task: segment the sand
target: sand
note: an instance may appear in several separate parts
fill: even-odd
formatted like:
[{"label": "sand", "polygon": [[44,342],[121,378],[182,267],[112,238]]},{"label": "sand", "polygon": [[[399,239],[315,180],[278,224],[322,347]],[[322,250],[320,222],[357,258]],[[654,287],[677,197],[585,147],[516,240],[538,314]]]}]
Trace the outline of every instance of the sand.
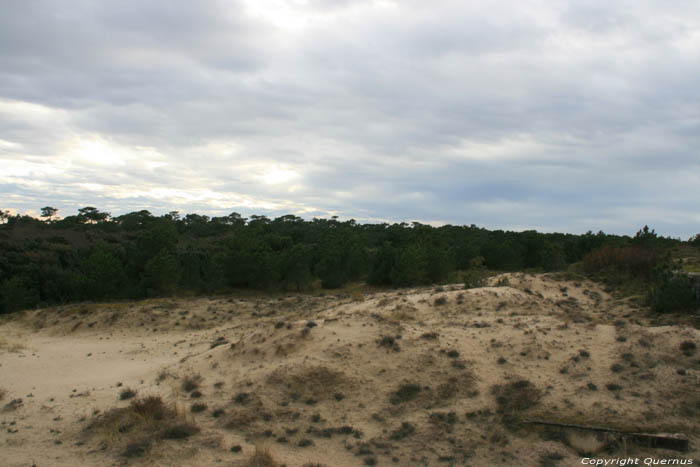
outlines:
[{"label": "sand", "polygon": [[[433,465],[580,465],[581,455],[624,456],[622,445],[566,432],[536,428],[521,422],[536,419],[659,432],[683,432],[690,440],[690,452],[683,453],[628,444],[626,455],[639,457],[700,459],[700,353],[683,342],[700,345],[700,331],[677,320],[660,321],[634,299],[616,300],[600,285],[583,279],[517,273],[492,278],[488,287],[465,290],[462,285],[339,294],[309,294],[165,299],[118,303],[82,304],[31,311],[4,319],[0,328],[0,466],[243,465],[258,447],[286,466]],[[141,458],[123,456],[130,432],[100,425],[112,409],[129,406],[131,399],[119,400],[125,387],[136,391],[136,398],[158,394],[186,421],[200,427],[200,433],[183,440],[155,440]],[[522,401],[507,391],[526,379],[534,392]],[[199,397],[182,387],[186,378],[197,376]],[[202,412],[192,413],[192,404],[207,404]]]}]

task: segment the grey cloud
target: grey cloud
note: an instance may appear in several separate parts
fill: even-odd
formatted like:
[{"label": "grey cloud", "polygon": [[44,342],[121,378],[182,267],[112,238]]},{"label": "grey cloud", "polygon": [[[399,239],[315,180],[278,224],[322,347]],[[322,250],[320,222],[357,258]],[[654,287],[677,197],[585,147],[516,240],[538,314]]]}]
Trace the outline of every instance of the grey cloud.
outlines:
[{"label": "grey cloud", "polygon": [[[602,2],[497,2],[493,4],[453,1],[359,2],[322,0],[286,2],[291,12],[309,20],[300,30],[251,14],[245,1],[170,2],[154,0],[139,2],[36,1],[9,3],[0,19],[0,161],[12,162],[13,172],[0,176],[0,196],[15,210],[37,209],[56,198],[64,211],[93,203],[116,213],[137,209],[280,214],[288,212],[354,218],[478,224],[494,228],[532,228],[581,232],[591,229],[630,234],[646,222],[664,233],[690,237],[698,228],[691,201],[699,196],[697,150],[700,137],[700,92],[694,82],[700,73],[699,6],[694,1],[662,5],[649,1],[613,4]],[[126,157],[124,165],[78,158],[69,151],[78,142],[94,142],[112,157]],[[47,111],[19,115],[3,109],[3,102],[31,102]],[[293,172],[288,182],[266,182],[267,171]]]}]

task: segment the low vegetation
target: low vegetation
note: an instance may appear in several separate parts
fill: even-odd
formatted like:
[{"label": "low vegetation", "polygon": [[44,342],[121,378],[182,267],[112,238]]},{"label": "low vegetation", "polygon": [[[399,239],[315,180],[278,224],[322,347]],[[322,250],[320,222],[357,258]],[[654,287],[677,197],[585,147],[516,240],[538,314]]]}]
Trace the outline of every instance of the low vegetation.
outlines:
[{"label": "low vegetation", "polygon": [[160,396],[148,396],[132,400],[128,407],[111,409],[103,414],[98,414],[84,430],[84,436],[88,438],[95,438],[102,447],[111,450],[122,457],[142,457],[146,455],[154,444],[167,439],[175,440],[188,438],[198,433],[199,428],[181,416],[172,408],[165,404]]},{"label": "low vegetation", "polygon": [[247,459],[243,467],[281,467],[283,464],[278,463],[270,453],[269,450],[256,446],[255,451],[250,458]]}]

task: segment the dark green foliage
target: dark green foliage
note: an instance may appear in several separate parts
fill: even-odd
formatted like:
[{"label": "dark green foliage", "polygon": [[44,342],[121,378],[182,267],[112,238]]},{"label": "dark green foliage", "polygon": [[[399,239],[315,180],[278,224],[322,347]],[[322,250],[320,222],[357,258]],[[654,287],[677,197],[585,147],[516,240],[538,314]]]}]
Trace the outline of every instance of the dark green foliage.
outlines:
[{"label": "dark green foliage", "polygon": [[[444,282],[462,277],[467,287],[481,286],[488,273],[486,269],[509,270],[523,267],[550,270],[561,269],[605,244],[609,250],[589,255],[586,265],[594,270],[629,271],[643,276],[656,259],[656,254],[637,253],[676,245],[679,241],[658,237],[653,230],[643,229],[633,238],[588,233],[583,235],[543,234],[534,231],[520,232],[489,231],[473,226],[445,226],[437,228],[415,222],[411,224],[358,224],[353,220],[342,222],[335,218],[306,220],[289,214],[272,220],[264,216],[252,216],[248,220],[235,213],[219,217],[171,212],[159,217],[145,210],[114,217],[93,207],[82,208],[77,215],[53,221],[55,213],[45,206],[46,221],[3,212],[0,237],[0,313],[47,305],[83,300],[108,300],[189,293],[224,293],[236,288],[307,290],[319,283],[323,288],[339,288],[350,282],[363,280],[372,285],[400,287]],[[672,282],[656,286],[658,309],[675,308],[675,304],[668,305],[666,297],[676,297],[670,292],[677,284]]]},{"label": "dark green foliage", "polygon": [[117,259],[110,251],[107,247],[101,246],[94,249],[86,259],[82,261],[80,271],[76,278],[77,295],[87,299],[98,300],[120,297],[126,280],[126,276],[122,262]]},{"label": "dark green foliage", "polygon": [[658,274],[650,289],[648,300],[653,310],[661,313],[690,311],[700,308],[700,304],[696,299],[691,282],[688,276],[681,274],[676,274],[666,270]]},{"label": "dark green foliage", "polygon": [[180,270],[179,265],[175,256],[167,250],[163,249],[146,263],[141,278],[141,284],[148,296],[163,295],[170,295],[175,291],[179,280]]},{"label": "dark green foliage", "polygon": [[395,253],[394,249],[389,242],[385,242],[374,252],[375,257],[367,280],[369,284],[376,285],[392,285],[392,270],[394,269],[395,257]]},{"label": "dark green foliage", "polygon": [[39,301],[39,297],[37,292],[30,279],[23,276],[16,276],[4,281],[0,287],[0,294],[5,312],[12,312],[36,306]]}]

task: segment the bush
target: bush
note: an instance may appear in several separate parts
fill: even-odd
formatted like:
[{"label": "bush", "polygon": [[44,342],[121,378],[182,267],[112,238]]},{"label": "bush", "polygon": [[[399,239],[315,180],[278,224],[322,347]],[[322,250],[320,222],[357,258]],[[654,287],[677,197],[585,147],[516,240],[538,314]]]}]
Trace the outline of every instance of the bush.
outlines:
[{"label": "bush", "polygon": [[640,246],[612,247],[608,245],[587,254],[583,259],[583,268],[586,273],[600,276],[619,281],[628,278],[651,280],[657,267],[661,265],[664,259],[658,250]]},{"label": "bush", "polygon": [[279,467],[280,465],[272,456],[268,450],[256,446],[255,453],[244,463],[245,467]]},{"label": "bush", "polygon": [[119,399],[121,400],[125,400],[133,398],[136,394],[136,391],[130,388],[125,388],[120,392]]},{"label": "bush", "polygon": [[28,278],[21,276],[15,276],[4,282],[0,288],[0,295],[4,311],[8,313],[25,309],[32,308],[37,305],[40,299],[38,294]]},{"label": "bush", "polygon": [[661,273],[650,290],[648,297],[648,301],[653,310],[660,313],[683,312],[698,309],[700,305],[697,301],[693,291],[692,284],[688,276],[681,274],[676,274],[669,271]]},{"label": "bush", "polygon": [[175,409],[165,404],[161,397],[153,395],[132,400],[129,406],[120,408],[115,408],[96,416],[84,430],[84,434],[89,437],[97,436],[104,449],[113,447],[125,457],[141,457],[147,454],[150,448],[162,440],[169,439],[182,439],[187,438],[199,432],[199,428],[192,423],[182,419],[177,413]]},{"label": "bush", "polygon": [[418,384],[412,383],[407,383],[400,386],[398,390],[391,394],[390,402],[395,405],[412,400],[421,392],[421,388]]},{"label": "bush", "polygon": [[486,285],[486,281],[487,273],[484,269],[473,268],[464,272],[463,277],[465,289],[477,288],[482,287]]}]

